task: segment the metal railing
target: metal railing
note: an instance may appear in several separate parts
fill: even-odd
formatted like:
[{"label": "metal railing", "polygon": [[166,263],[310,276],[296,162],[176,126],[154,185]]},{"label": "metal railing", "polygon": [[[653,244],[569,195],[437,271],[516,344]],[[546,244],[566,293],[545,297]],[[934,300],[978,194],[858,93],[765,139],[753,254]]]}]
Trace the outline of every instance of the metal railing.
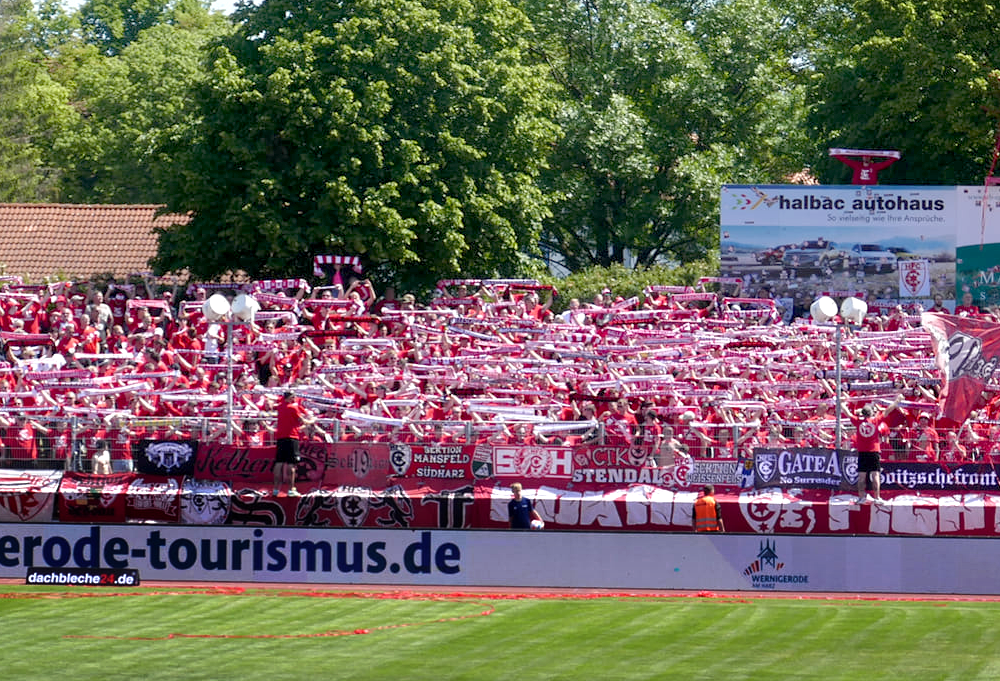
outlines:
[{"label": "metal railing", "polygon": [[[0,469],[58,469],[92,472],[94,455],[107,449],[115,471],[131,470],[131,450],[143,439],[192,439],[205,443],[223,443],[230,428],[225,419],[192,417],[131,419],[121,428],[112,429],[95,420],[82,417],[18,416],[14,424],[0,431]],[[314,426],[304,426],[304,438],[328,442],[405,442],[415,445],[476,443],[484,441],[524,443],[526,437],[539,444],[568,445],[592,444],[622,446],[634,444],[609,434],[601,422],[547,422],[524,427],[522,432],[515,423],[428,420],[408,422],[405,426],[352,422],[335,419],[319,419]],[[692,425],[711,440],[708,444],[685,432],[682,426],[671,426],[675,438],[690,443],[698,458],[726,458],[752,455],[753,449],[764,447],[833,447],[835,433],[832,423],[782,422],[769,425],[756,423],[748,424],[697,423]],[[958,429],[928,429],[892,432],[882,443],[883,460],[953,460],[982,461],[1000,457],[1000,422],[970,422]],[[248,417],[232,423],[236,446],[273,446],[273,418]],[[972,424],[992,429],[992,435],[973,434]],[[853,429],[845,426],[845,448]],[[536,427],[540,437],[532,436]]]}]

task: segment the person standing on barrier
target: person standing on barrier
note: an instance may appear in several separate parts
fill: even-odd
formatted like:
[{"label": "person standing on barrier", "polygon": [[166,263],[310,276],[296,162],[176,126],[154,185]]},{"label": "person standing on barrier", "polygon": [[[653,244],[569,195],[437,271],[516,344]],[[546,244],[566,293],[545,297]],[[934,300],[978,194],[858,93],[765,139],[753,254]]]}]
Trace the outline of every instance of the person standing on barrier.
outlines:
[{"label": "person standing on barrier", "polygon": [[703,487],[702,494],[694,503],[692,525],[694,532],[725,532],[724,524],[721,514],[721,507],[714,495],[714,486],[710,484]]},{"label": "person standing on barrier", "polygon": [[305,409],[296,399],[293,392],[285,390],[277,407],[277,421],[275,430],[276,448],[276,457],[274,469],[274,495],[278,496],[282,484],[288,483],[288,496],[300,496],[295,483],[296,467],[300,459],[300,438],[302,425],[314,422]]},{"label": "person standing on barrier", "polygon": [[[865,405],[856,415],[848,413],[855,429],[854,444],[858,457],[857,503],[861,504],[874,502],[880,504],[884,503],[880,493],[880,457],[882,437],[890,432],[884,417],[897,408],[902,398],[899,394],[895,400],[880,413],[877,413],[871,405]],[[869,480],[874,494],[874,499],[866,492]]]}]

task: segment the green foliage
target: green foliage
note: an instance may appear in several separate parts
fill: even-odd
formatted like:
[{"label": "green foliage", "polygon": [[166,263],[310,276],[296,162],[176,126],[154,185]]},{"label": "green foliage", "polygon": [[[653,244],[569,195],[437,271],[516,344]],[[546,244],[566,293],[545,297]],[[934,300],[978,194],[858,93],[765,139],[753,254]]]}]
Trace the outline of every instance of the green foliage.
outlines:
[{"label": "green foliage", "polygon": [[81,28],[79,18],[75,13],[70,12],[61,0],[40,0],[26,22],[25,27],[26,36],[42,54],[51,57],[58,55],[61,47],[66,44],[78,41]]},{"label": "green foliage", "polygon": [[75,113],[68,105],[68,92],[50,77],[41,54],[32,42],[29,27],[34,17],[28,0],[0,0],[0,202],[47,201],[55,196],[55,185],[59,172],[49,164],[48,152],[56,138],[74,119]]},{"label": "green foliage", "polygon": [[564,134],[545,179],[559,198],[543,235],[543,246],[557,255],[569,270],[626,261],[626,250],[643,266],[665,260],[687,262],[705,257],[717,244],[719,184],[729,181],[777,181],[802,167],[806,149],[801,125],[805,112],[803,79],[790,65],[803,42],[776,4],[757,0],[729,0],[717,3],[644,3],[633,0],[587,0],[579,4],[524,0],[540,38],[538,47],[564,95],[559,118]]},{"label": "green foliage", "polygon": [[88,0],[72,14],[60,0],[0,0],[0,200],[169,203],[172,210],[195,212],[193,224],[161,233],[158,270],[188,268],[202,278],[241,268],[254,275],[309,275],[312,254],[361,254],[378,281],[414,291],[428,290],[438,278],[461,276],[534,276],[542,254],[576,272],[634,260],[640,270],[656,262],[701,263],[717,246],[719,184],[779,182],[809,164],[824,181],[848,181],[850,171],[824,154],[828,146],[899,149],[904,158],[882,174],[883,183],[978,184],[991,165],[1000,109],[1000,42],[994,5],[947,4],[940,0],[854,0],[846,5],[822,0],[655,0],[554,0],[453,0],[269,1],[242,7],[235,32],[201,0]]},{"label": "green foliage", "polygon": [[161,23],[148,28],[115,56],[104,56],[93,50],[78,50],[65,58],[73,73],[69,76],[79,108],[86,113],[68,133],[59,139],[54,151],[64,171],[60,197],[66,202],[160,204],[167,200],[162,187],[169,182],[170,159],[163,152],[171,141],[183,143],[194,123],[194,113],[189,105],[192,90],[207,77],[203,61],[203,48],[229,28],[225,20],[201,9],[199,14],[182,23]]},{"label": "green foliage", "polygon": [[[995,29],[999,19],[996,6],[989,3],[953,3],[940,0],[907,0],[890,4],[881,0],[857,0],[843,17],[839,39],[820,55],[814,89],[816,105],[812,120],[819,146],[901,150],[903,158],[880,175],[880,183],[935,184],[979,184],[991,166],[995,136],[1000,118],[1000,36]],[[829,159],[820,167],[823,181],[850,182],[850,170]]]},{"label": "green foliage", "polygon": [[570,299],[577,298],[583,303],[590,302],[606,288],[611,290],[613,296],[625,298],[636,296],[643,300],[643,292],[649,285],[695,285],[702,276],[718,276],[719,266],[718,258],[714,257],[675,267],[657,265],[642,269],[632,269],[616,263],[608,267],[593,266],[571,274],[562,279],[545,279],[545,282],[556,286],[559,294],[552,306],[553,311],[558,313],[568,308]]},{"label": "green foliage", "polygon": [[195,213],[190,225],[161,231],[156,267],[160,272],[188,266],[197,276],[210,277],[238,267],[253,275],[309,275],[314,253],[360,254],[382,278],[408,290],[420,290],[438,278],[452,276],[511,276],[522,272],[521,254],[537,249],[537,236],[549,202],[535,181],[556,134],[549,87],[544,71],[526,61],[524,35],[531,29],[525,16],[501,0],[364,0],[349,5],[274,1],[237,12],[238,32],[212,51],[209,80],[197,96],[202,123],[168,153],[176,162],[169,200],[170,209]]},{"label": "green foliage", "polygon": [[87,41],[99,47],[104,54],[111,56],[119,54],[129,45],[138,39],[142,32],[151,27],[162,24],[184,23],[193,15],[206,14],[209,5],[198,0],[86,0],[80,7],[79,14]]}]

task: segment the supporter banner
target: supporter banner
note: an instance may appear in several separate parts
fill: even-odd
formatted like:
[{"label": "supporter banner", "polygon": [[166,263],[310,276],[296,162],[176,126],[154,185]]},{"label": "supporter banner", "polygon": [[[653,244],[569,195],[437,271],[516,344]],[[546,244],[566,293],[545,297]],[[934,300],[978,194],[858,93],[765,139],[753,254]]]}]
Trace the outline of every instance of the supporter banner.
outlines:
[{"label": "supporter banner", "polygon": [[497,478],[505,480],[538,480],[553,484],[566,481],[611,485],[628,484],[652,484],[672,488],[709,484],[737,486],[741,484],[737,460],[701,461],[679,466],[654,468],[647,465],[647,451],[638,447],[593,445],[565,446],[501,444],[451,444],[423,445],[403,443],[340,443],[326,446],[326,467],[322,482],[324,488],[348,484],[381,487],[396,479],[413,479],[430,483],[435,480],[475,481]]},{"label": "supporter banner", "polygon": [[473,447],[455,444],[425,445],[393,444],[390,447],[390,461],[396,475],[424,479],[470,480],[473,476],[471,470]]},{"label": "supporter banner", "polygon": [[743,460],[727,459],[721,460],[694,460],[689,463],[678,466],[679,470],[689,469],[686,475],[676,477],[674,487],[679,488],[689,487],[696,488],[709,484],[716,486],[730,487],[734,486],[743,487],[753,486],[744,482],[744,473],[745,469]]},{"label": "supporter banner", "polygon": [[[59,513],[61,520],[87,522],[150,522],[165,524],[355,528],[502,528],[508,525],[509,482],[436,480],[428,483],[410,480],[379,486],[345,484],[327,488],[306,490],[301,497],[278,496],[251,486],[233,487],[226,483],[126,475],[102,476],[68,474],[61,491]],[[806,534],[895,534],[1000,536],[1000,486],[994,467],[983,464],[948,468],[934,464],[885,464],[884,505],[858,505],[853,491],[801,488],[736,491],[717,491],[728,532]],[[692,506],[701,483],[688,489],[672,489],[649,483],[534,481],[524,487],[549,529],[576,530],[628,530],[689,532]],[[701,461],[696,475],[725,475],[742,465],[735,460]],[[603,469],[606,475],[618,469]]]},{"label": "supporter banner", "polygon": [[345,485],[363,485],[371,487],[385,487],[393,477],[403,475],[408,469],[410,460],[406,459],[406,452],[410,451],[408,446],[393,449],[397,446],[386,443],[343,442],[325,445],[324,471],[321,483],[325,489]]},{"label": "supporter banner", "polygon": [[133,449],[133,457],[137,471],[141,473],[164,476],[171,475],[178,475],[182,476],[195,475],[198,444],[197,440],[188,440],[172,441],[141,439]]},{"label": "supporter banner", "polygon": [[956,492],[978,490],[993,492],[1000,492],[1000,479],[995,463],[948,464],[944,463],[888,462],[882,464],[881,485],[884,490],[928,490]]},{"label": "supporter banner", "polygon": [[782,487],[827,488],[836,489],[847,485],[847,477],[844,472],[844,465],[850,465],[853,478],[857,479],[856,456],[847,456],[842,459],[841,454],[835,450],[818,448],[763,448],[754,450],[754,484],[755,488]]},{"label": "supporter banner", "polygon": [[644,448],[612,445],[580,445],[571,448],[573,455],[573,461],[576,467],[581,468],[601,469],[622,468],[634,468],[645,463],[647,456],[647,452]]},{"label": "supporter banner", "polygon": [[136,476],[130,473],[110,475],[95,475],[71,472],[65,472],[60,483],[58,513],[61,522],[98,522],[121,523],[126,522],[127,494],[128,488]]},{"label": "supporter banner", "polygon": [[180,491],[183,478],[163,476],[138,475],[128,485],[126,492],[126,521],[176,523],[180,521]]},{"label": "supporter banner", "polygon": [[[831,489],[854,489],[858,479],[857,454],[820,448],[789,448],[785,449],[755,449],[753,458],[754,486],[758,489],[774,488]],[[995,463],[900,462],[883,461],[881,465],[881,490],[929,490],[945,492],[962,492],[975,491],[1000,492],[1000,474]],[[688,482],[694,484],[689,476]]]},{"label": "supporter banner", "polygon": [[[463,482],[452,486],[433,487],[406,481],[398,484],[376,488],[360,485],[349,485],[313,490],[298,497],[276,496],[248,488],[231,490],[223,523],[229,525],[337,527],[359,528],[364,527],[393,528],[465,528],[482,526],[476,515],[472,484]],[[225,503],[215,495],[209,497],[212,521],[216,524]]]},{"label": "supporter banner", "polygon": [[[883,493],[886,504],[857,504],[854,493],[823,489],[806,489],[794,492],[772,488],[767,490],[749,490],[737,494],[717,492],[727,532],[770,535],[809,534],[944,536],[1000,536],[1000,496],[980,493],[936,494]],[[546,529],[581,530],[615,530],[689,532],[696,491],[673,491],[638,485],[617,490],[595,489],[574,485],[573,490],[557,487],[525,487],[524,495],[530,499],[546,523]],[[477,502],[490,505],[487,513],[481,513],[487,527],[502,528],[508,525],[507,504],[511,496],[508,486],[477,486]]]},{"label": "supporter banner", "polygon": [[184,524],[203,525],[220,525],[225,524],[230,506],[231,488],[228,483],[217,481],[198,480],[190,478],[185,478],[179,495],[180,517],[180,522]]},{"label": "supporter banner", "polygon": [[723,500],[723,515],[727,531],[748,531],[760,533],[807,534],[865,534],[943,536],[997,536],[1000,525],[1000,496],[978,492],[945,494],[883,492],[886,504],[856,504],[855,493],[824,490],[803,490],[794,494],[789,491],[770,489],[740,494],[735,507]]},{"label": "supporter banner", "polygon": [[982,392],[988,384],[997,384],[993,376],[1000,362],[1000,325],[971,318],[925,312],[921,316],[921,324],[934,338],[934,351],[943,380],[941,416],[962,423],[976,406]]},{"label": "supporter banner", "polygon": [[63,471],[27,471],[0,469],[0,522],[52,522],[56,497]]},{"label": "supporter banner", "polygon": [[[678,492],[640,484],[609,489],[605,486],[573,483],[572,489],[554,485],[534,486],[526,483],[524,493],[545,521],[547,529],[585,529],[592,530],[615,529],[690,531],[692,524],[692,508],[698,493],[692,491]],[[480,514],[488,527],[505,527],[509,526],[508,503],[511,498],[510,487],[485,483],[477,488],[477,498],[490,505],[488,512]]]},{"label": "supporter banner", "polygon": [[[240,447],[232,445],[210,444],[201,446],[195,459],[194,478],[227,482],[234,486],[257,485],[267,490],[273,483],[273,470],[275,455],[275,447]],[[306,485],[315,485],[323,480],[326,463],[326,443],[302,442],[300,448],[301,459],[296,469],[296,479]]]}]

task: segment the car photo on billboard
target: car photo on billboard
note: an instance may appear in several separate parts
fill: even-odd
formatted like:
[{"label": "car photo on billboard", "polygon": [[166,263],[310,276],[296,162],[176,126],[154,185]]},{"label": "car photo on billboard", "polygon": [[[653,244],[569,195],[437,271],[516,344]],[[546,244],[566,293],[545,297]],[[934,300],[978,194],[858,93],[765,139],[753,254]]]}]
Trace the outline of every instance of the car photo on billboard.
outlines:
[{"label": "car photo on billboard", "polygon": [[852,246],[849,256],[849,264],[852,269],[882,273],[896,271],[899,257],[891,251],[878,244],[860,243]]},{"label": "car photo on billboard", "polygon": [[821,239],[804,241],[796,247],[785,250],[782,257],[782,265],[789,268],[798,269],[840,269],[846,261],[846,254],[834,242]]}]

